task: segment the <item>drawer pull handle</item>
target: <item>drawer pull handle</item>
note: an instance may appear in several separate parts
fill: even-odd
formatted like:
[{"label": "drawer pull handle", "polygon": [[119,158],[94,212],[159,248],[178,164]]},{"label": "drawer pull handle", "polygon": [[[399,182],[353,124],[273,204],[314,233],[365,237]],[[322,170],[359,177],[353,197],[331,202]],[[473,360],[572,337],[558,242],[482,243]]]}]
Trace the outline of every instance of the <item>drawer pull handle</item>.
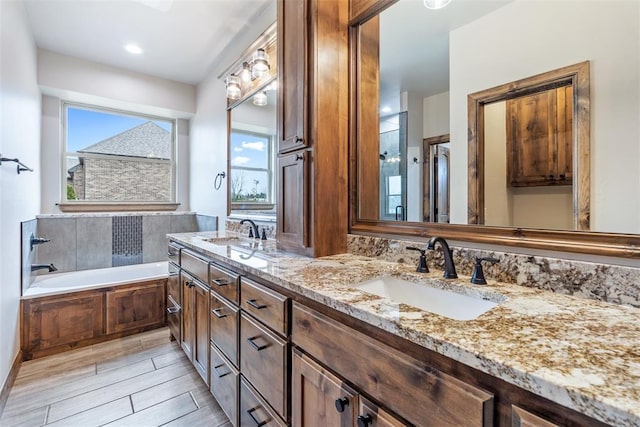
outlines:
[{"label": "drawer pull handle", "polygon": [[342,413],[344,412],[347,406],[349,406],[349,400],[345,397],[343,398],[339,398],[335,400],[335,407],[337,411],[337,412]]},{"label": "drawer pull handle", "polygon": [[186,282],[186,286],[190,288],[193,288],[195,286],[192,280],[190,280]]},{"label": "drawer pull handle", "polygon": [[224,366],[224,364],[219,364],[221,365],[214,366],[213,369],[216,374],[218,378],[221,378],[231,373],[232,372],[220,372],[219,369],[220,368]]},{"label": "drawer pull handle", "polygon": [[211,311],[218,319],[223,318],[229,316],[226,314],[221,314],[221,310],[222,312],[223,308],[218,308],[216,309],[212,309]]},{"label": "drawer pull handle", "polygon": [[265,305],[261,305],[256,302],[256,299],[250,299],[246,301],[248,305],[257,309],[263,309],[268,307]]},{"label": "drawer pull handle", "polygon": [[365,414],[364,416],[360,415],[357,419],[357,423],[358,427],[367,427],[372,424],[373,420],[370,414]]},{"label": "drawer pull handle", "polygon": [[173,306],[175,307],[168,307],[167,309],[167,313],[172,314],[178,313],[179,312],[181,308],[177,306]]},{"label": "drawer pull handle", "polygon": [[252,408],[248,410],[247,411],[247,412],[251,418],[255,423],[257,427],[261,427],[265,425],[266,425],[269,420],[266,420],[261,422],[256,419],[253,413],[259,408],[261,407],[259,405],[258,407]]},{"label": "drawer pull handle", "polygon": [[179,275],[179,273],[177,272],[171,272],[173,273],[169,273],[168,276],[170,277],[174,277]]},{"label": "drawer pull handle", "polygon": [[211,282],[218,286],[224,286],[230,284],[230,283],[229,279],[223,278],[219,279],[212,279]]},{"label": "drawer pull handle", "polygon": [[256,351],[260,351],[265,349],[270,345],[259,345],[254,342],[255,339],[259,338],[259,336],[255,336],[255,337],[248,338],[247,341]]}]

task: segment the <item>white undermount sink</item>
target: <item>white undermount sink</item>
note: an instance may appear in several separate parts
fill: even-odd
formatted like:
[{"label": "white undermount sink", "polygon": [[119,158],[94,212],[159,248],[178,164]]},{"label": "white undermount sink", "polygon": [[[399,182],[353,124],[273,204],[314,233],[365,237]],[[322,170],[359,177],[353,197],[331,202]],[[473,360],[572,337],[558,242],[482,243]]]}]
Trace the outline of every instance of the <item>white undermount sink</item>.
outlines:
[{"label": "white undermount sink", "polygon": [[394,302],[408,305],[456,320],[472,320],[495,307],[499,304],[491,301],[433,287],[408,281],[395,277],[388,276],[372,279],[361,283],[355,286],[359,290],[385,298]]}]

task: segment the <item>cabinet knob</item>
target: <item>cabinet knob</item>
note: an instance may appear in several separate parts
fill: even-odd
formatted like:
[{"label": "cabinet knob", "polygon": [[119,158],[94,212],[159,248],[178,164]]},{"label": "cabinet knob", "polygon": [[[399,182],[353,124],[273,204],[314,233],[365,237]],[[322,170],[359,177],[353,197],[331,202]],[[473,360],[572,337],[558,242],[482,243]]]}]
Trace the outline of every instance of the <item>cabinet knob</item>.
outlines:
[{"label": "cabinet knob", "polygon": [[358,427],[368,427],[373,421],[371,415],[367,414],[363,415],[365,416],[360,415],[357,419],[357,423]]},{"label": "cabinet knob", "polygon": [[554,174],[550,174],[549,177],[550,179],[554,179]]},{"label": "cabinet knob", "polygon": [[300,143],[304,141],[305,140],[301,137],[296,135],[295,137],[295,141],[298,143]]},{"label": "cabinet knob", "polygon": [[297,161],[305,159],[303,158],[305,157],[301,154],[296,154],[296,157],[295,158]]},{"label": "cabinet knob", "polygon": [[564,174],[560,174],[559,176],[561,180],[564,180],[565,179],[565,175]]},{"label": "cabinet knob", "polygon": [[349,406],[349,400],[345,397],[343,398],[339,398],[335,400],[335,407],[337,411],[337,412],[341,413],[345,411],[346,407]]}]

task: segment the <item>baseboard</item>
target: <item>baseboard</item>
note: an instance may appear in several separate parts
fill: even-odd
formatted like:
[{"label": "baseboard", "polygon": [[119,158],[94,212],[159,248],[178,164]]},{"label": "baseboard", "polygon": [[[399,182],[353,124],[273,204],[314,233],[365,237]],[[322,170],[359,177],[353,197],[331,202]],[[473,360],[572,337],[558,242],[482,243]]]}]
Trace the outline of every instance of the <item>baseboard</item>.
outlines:
[{"label": "baseboard", "polygon": [[18,374],[18,372],[23,361],[23,353],[21,349],[17,355],[12,365],[6,380],[0,392],[0,418],[1,418],[12,387]]}]

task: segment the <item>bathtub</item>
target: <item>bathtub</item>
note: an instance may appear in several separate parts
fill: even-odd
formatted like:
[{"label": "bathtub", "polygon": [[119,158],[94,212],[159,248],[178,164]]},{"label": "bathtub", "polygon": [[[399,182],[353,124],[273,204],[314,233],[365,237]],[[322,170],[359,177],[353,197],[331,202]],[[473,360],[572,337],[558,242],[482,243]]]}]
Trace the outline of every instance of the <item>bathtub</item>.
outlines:
[{"label": "bathtub", "polygon": [[44,274],[38,275],[27,291],[23,294],[23,298],[66,293],[117,285],[140,282],[167,277],[168,271],[167,261],[125,266],[71,272]]}]

